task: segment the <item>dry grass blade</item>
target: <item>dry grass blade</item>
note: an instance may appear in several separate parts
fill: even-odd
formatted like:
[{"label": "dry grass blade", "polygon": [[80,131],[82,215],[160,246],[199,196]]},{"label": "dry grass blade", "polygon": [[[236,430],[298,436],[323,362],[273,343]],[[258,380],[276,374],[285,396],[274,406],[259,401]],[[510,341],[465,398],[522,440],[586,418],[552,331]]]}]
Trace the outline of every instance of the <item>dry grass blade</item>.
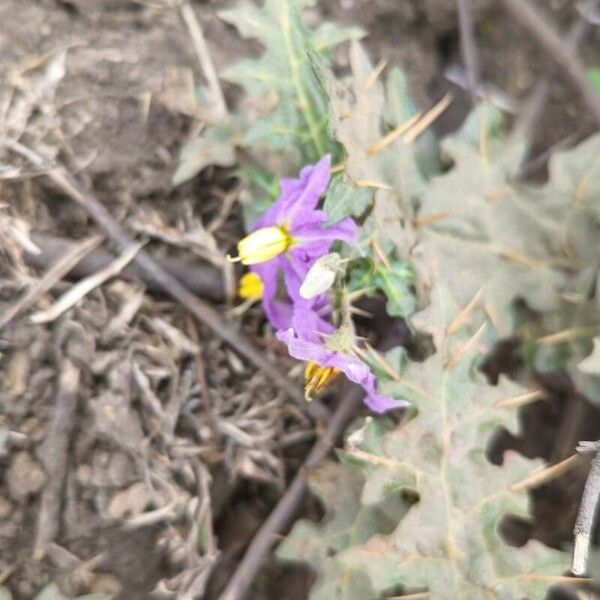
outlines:
[{"label": "dry grass blade", "polygon": [[26,292],[24,296],[20,299],[0,317],[0,329],[4,326],[20,313],[26,310],[35,304],[39,298],[46,293],[72,269],[74,265],[82,259],[87,254],[94,249],[101,243],[103,236],[95,235],[76,244],[64,255],[54,263],[46,273]]},{"label": "dry grass blade", "polygon": [[213,62],[210,56],[203,32],[193,9],[188,2],[184,2],[180,9],[182,17],[190,34],[191,39],[204,76],[209,86],[215,110],[215,116],[220,119],[227,117],[227,108],[225,100],[216,72]]},{"label": "dry grass blade", "polygon": [[31,322],[37,324],[46,323],[54,320],[74,305],[91,291],[112,277],[116,276],[136,255],[145,243],[137,243],[125,250],[122,255],[105,268],[91,276],[87,277],[76,284],[60,297],[52,306],[45,310],[37,312],[30,317]]}]

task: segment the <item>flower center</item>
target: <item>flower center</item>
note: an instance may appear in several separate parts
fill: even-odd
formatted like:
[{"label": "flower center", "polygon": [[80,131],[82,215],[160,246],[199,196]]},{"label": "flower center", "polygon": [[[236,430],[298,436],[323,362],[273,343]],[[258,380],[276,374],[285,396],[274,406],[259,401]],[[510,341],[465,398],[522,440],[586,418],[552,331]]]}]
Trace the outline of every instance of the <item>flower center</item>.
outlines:
[{"label": "flower center", "polygon": [[245,265],[250,265],[265,262],[286,251],[292,243],[292,239],[285,227],[277,226],[271,226],[259,229],[247,235],[238,242],[238,258],[229,259],[235,262],[240,261]]},{"label": "flower center", "polygon": [[264,287],[261,278],[255,273],[251,272],[247,272],[239,279],[238,293],[239,297],[245,300],[258,300],[262,298]]},{"label": "flower center", "polygon": [[305,376],[305,396],[306,400],[311,401],[313,392],[317,393],[323,389],[337,377],[341,373],[337,368],[322,366],[312,360],[306,364],[304,376]]}]

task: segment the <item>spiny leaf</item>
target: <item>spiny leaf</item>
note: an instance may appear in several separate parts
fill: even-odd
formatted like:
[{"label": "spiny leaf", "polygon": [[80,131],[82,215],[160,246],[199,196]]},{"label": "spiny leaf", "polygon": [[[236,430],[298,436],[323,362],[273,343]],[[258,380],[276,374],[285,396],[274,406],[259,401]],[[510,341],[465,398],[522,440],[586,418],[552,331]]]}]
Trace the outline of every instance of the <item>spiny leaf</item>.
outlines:
[{"label": "spiny leaf", "polygon": [[[531,540],[521,548],[509,547],[500,536],[499,525],[505,513],[526,516],[528,507],[527,492],[511,490],[511,486],[530,473],[536,464],[514,453],[507,453],[501,466],[490,464],[486,457],[486,442],[499,425],[515,432],[517,424],[516,412],[495,407],[498,402],[524,393],[520,386],[501,377],[498,386],[490,386],[477,368],[481,355],[482,336],[467,324],[452,327],[463,308],[453,296],[434,253],[429,262],[436,285],[432,292],[430,306],[415,318],[415,326],[432,337],[437,352],[422,363],[408,362],[399,381],[379,382],[382,392],[399,394],[413,402],[415,409],[413,416],[394,428],[368,423],[364,435],[356,437],[346,454],[354,464],[361,464],[366,480],[360,500],[363,507],[377,506],[402,492],[419,498],[389,534],[373,527],[369,538],[335,554],[337,566],[321,573],[317,589],[326,589],[328,573],[366,573],[373,589],[369,599],[382,598],[387,594],[426,590],[431,598],[460,598],[465,600],[542,598],[553,576],[559,576],[568,564],[567,556]],[[294,555],[289,550],[294,541],[287,541],[288,557]],[[312,535],[320,535],[317,527]]]},{"label": "spiny leaf", "polygon": [[344,148],[346,156],[344,162],[344,174],[355,186],[371,189],[373,193],[373,209],[360,233],[364,240],[370,237],[377,237],[383,244],[386,240],[393,244],[401,257],[407,257],[413,239],[411,225],[413,200],[423,189],[423,178],[415,161],[413,150],[399,138],[377,152],[371,150],[387,132],[385,116],[386,104],[383,85],[375,76],[373,66],[359,43],[353,42],[350,50],[351,78],[347,85],[337,81],[325,66],[313,59],[313,63],[328,97],[331,109],[331,134]]},{"label": "spiny leaf", "polygon": [[571,268],[580,270],[590,265],[597,268],[600,260],[600,134],[595,134],[571,150],[555,154],[549,161],[549,180],[535,200],[544,199],[538,203],[539,211],[547,219],[552,221],[558,232],[563,250],[568,254]]},{"label": "spiny leaf", "polygon": [[[553,156],[550,161],[548,183],[541,188],[527,191],[538,220],[546,223],[553,236],[555,255],[568,261],[568,276],[558,304],[552,311],[546,313],[535,323],[525,320],[519,329],[520,335],[529,341],[526,355],[538,370],[547,371],[566,367],[580,391],[593,401],[600,402],[600,378],[598,373],[586,372],[586,364],[592,366],[594,359],[587,363],[583,360],[592,352],[592,338],[600,333],[600,292],[598,285],[600,258],[600,135],[595,135],[574,148]],[[579,368],[583,361],[584,369]]]},{"label": "spiny leaf", "polygon": [[445,155],[453,160],[453,168],[447,173],[432,179],[424,194],[418,219],[422,226],[420,234],[423,245],[435,248],[454,294],[461,305],[466,305],[485,284],[481,301],[476,308],[480,323],[485,312],[492,320],[496,335],[510,335],[514,329],[512,306],[516,298],[523,298],[535,310],[546,311],[557,307],[558,293],[566,278],[560,268],[566,263],[560,253],[555,224],[538,213],[538,207],[514,182],[525,148],[518,141],[505,139],[497,133],[498,114],[492,107],[483,105],[471,115],[459,133],[445,140],[442,145]]},{"label": "spiny leaf", "polygon": [[323,206],[323,210],[328,214],[327,224],[335,223],[348,216],[360,217],[369,205],[372,199],[373,191],[369,189],[359,188],[344,180],[343,176],[337,176],[332,181],[327,192]]}]

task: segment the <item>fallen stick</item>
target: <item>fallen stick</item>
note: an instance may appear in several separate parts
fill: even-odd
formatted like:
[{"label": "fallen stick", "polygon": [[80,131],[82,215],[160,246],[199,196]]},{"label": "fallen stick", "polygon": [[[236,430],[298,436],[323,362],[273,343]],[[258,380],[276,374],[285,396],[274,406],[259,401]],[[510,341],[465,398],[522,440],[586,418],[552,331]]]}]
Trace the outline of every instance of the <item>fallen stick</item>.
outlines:
[{"label": "fallen stick", "polygon": [[0,330],[15,317],[26,310],[35,305],[39,298],[45,294],[72,269],[75,264],[102,242],[102,236],[96,235],[73,244],[52,263],[40,279],[36,282],[11,306],[0,316]]},{"label": "fallen stick", "polygon": [[[196,297],[178,280],[161,266],[146,251],[140,250],[134,259],[136,263],[156,285],[160,286],[166,293],[185,307],[202,323],[233,348],[251,364],[264,372],[267,377],[278,387],[301,405],[306,404],[302,390],[264,356],[262,352],[232,323],[223,318],[216,310]],[[49,178],[61,191],[86,210],[97,224],[116,245],[121,253],[136,242],[96,198],[92,193],[86,190],[61,166],[55,166],[41,155],[29,148],[11,139],[2,139],[0,143],[29,160],[33,165],[45,169],[43,175]],[[311,402],[309,410],[316,416],[323,418],[329,413],[323,406]]]},{"label": "fallen stick", "polygon": [[600,497],[600,441],[595,442],[581,442],[577,450],[582,453],[595,453],[586,482],[574,530],[574,545],[571,572],[577,576],[583,576],[586,572],[590,545],[594,522]]},{"label": "fallen stick", "polygon": [[[212,265],[204,264],[189,264],[183,261],[170,258],[153,258],[161,267],[172,274],[193,293],[203,298],[217,302],[222,302],[225,298],[222,273]],[[41,251],[39,254],[24,253],[24,260],[28,265],[41,269],[47,269],[61,257],[70,252],[77,242],[43,233],[32,232],[29,237]],[[92,250],[77,262],[64,277],[74,280],[82,279],[107,267],[114,259],[114,254],[104,248],[97,248]],[[164,293],[164,289],[151,278],[137,265],[133,263],[122,270],[118,277],[128,280],[143,282],[150,291]]]},{"label": "fallen stick", "polygon": [[566,79],[571,81],[594,120],[600,126],[600,97],[596,92],[589,81],[583,68],[574,52],[567,42],[563,41],[555,30],[531,5],[529,0],[500,0],[505,8],[523,28],[527,30],[558,67]]},{"label": "fallen stick", "polygon": [[465,69],[467,81],[467,87],[470,95],[472,106],[476,106],[478,102],[479,74],[479,62],[475,37],[472,11],[470,4],[471,0],[456,0],[459,20],[461,53]]},{"label": "fallen stick", "polygon": [[67,471],[69,441],[73,430],[77,401],[77,391],[79,386],[80,370],[71,360],[65,359],[61,369],[55,401],[55,406],[49,432],[43,444],[43,462],[45,467],[47,479],[42,495],[38,519],[34,553],[39,556],[43,554],[50,543],[54,541],[59,531],[61,502],[61,498]]},{"label": "fallen stick", "polygon": [[355,414],[365,393],[361,388],[352,388],[340,403],[330,420],[322,437],[315,443],[303,465],[274,509],[260,528],[247,549],[243,558],[225,589],[220,595],[218,600],[241,600],[247,597],[247,592],[257,573],[277,539],[277,535],[282,533],[296,514],[303,497],[308,487],[308,471],[318,465],[329,453],[340,436]]}]

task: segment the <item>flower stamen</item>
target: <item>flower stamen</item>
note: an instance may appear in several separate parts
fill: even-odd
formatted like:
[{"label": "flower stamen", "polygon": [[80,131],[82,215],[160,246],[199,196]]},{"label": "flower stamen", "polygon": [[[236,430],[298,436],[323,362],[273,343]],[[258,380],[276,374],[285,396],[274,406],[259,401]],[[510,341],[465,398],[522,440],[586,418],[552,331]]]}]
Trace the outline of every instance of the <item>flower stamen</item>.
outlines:
[{"label": "flower stamen", "polygon": [[245,300],[259,300],[263,297],[264,286],[260,277],[255,273],[251,272],[247,272],[240,278],[238,286],[238,293],[239,297]]},{"label": "flower stamen", "polygon": [[305,370],[305,397],[307,401],[312,400],[312,394],[319,392],[332,382],[340,373],[340,370],[333,367],[322,366],[313,361],[309,361],[306,365]]}]

